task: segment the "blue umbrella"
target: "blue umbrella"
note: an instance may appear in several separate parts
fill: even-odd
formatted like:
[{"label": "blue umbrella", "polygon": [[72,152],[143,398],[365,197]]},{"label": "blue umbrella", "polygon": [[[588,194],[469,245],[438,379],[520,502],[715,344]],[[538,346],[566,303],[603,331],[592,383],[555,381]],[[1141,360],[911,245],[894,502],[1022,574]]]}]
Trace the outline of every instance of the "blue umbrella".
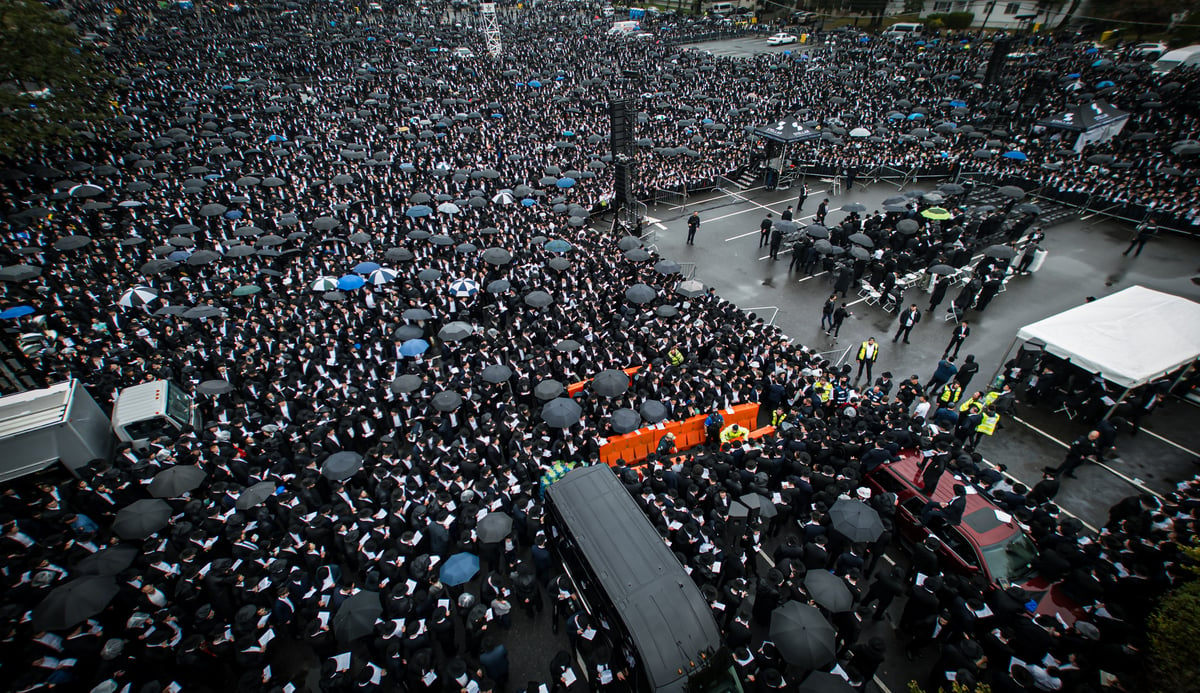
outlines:
[{"label": "blue umbrella", "polygon": [[345,275],[339,279],[337,283],[338,289],[345,291],[361,288],[365,284],[365,280],[361,276],[355,275]]},{"label": "blue umbrella", "polygon": [[1094,46],[1084,50],[1085,54],[1095,54],[1099,52],[1098,48]]},{"label": "blue umbrella", "polygon": [[228,219],[235,220],[242,218],[243,214],[240,210],[229,210],[224,213],[224,217]]},{"label": "blue umbrella", "polygon": [[925,114],[915,112],[908,115],[907,118],[909,120],[916,120],[925,118]]},{"label": "blue umbrella", "polygon": [[1014,150],[1001,155],[1005,158],[1021,161],[1026,161],[1028,156],[1024,153],[1020,151]]},{"label": "blue umbrella", "polygon": [[554,239],[545,244],[544,249],[551,252],[560,253],[569,252],[572,248],[570,243],[561,239]]},{"label": "blue umbrella", "polygon": [[33,313],[36,311],[33,307],[26,305],[19,305],[0,312],[0,319],[8,320],[22,317]]},{"label": "blue umbrella", "polygon": [[452,556],[443,564],[439,574],[439,579],[442,584],[448,586],[455,586],[465,584],[479,572],[479,557],[473,554],[464,552]]},{"label": "blue umbrella", "polygon": [[539,88],[543,85],[542,84],[539,80],[531,80],[528,82],[528,86],[534,88]]},{"label": "blue umbrella", "polygon": [[1081,77],[1081,73],[1070,73],[1065,76],[1070,79],[1077,79]]},{"label": "blue umbrella", "polygon": [[891,120],[900,120],[904,119],[904,115],[898,112],[896,113],[889,114],[888,119]]},{"label": "blue umbrella", "polygon": [[568,177],[564,177],[559,179],[556,183],[557,187],[564,189],[573,187],[576,183],[576,179]]},{"label": "blue umbrella", "polygon": [[1097,88],[1106,88],[1115,86],[1114,82],[1109,80],[1105,80],[1096,84]]},{"label": "blue umbrella", "polygon": [[952,107],[958,108],[967,106],[967,102],[960,100],[951,100],[948,104]]},{"label": "blue umbrella", "polygon": [[433,212],[432,208],[426,205],[413,205],[406,212],[406,216],[413,218],[417,218],[429,216]]},{"label": "blue umbrella", "polygon": [[380,269],[380,265],[376,263],[367,261],[368,262],[361,262],[352,269],[356,274],[367,275],[376,270]]},{"label": "blue umbrella", "polygon": [[411,339],[401,343],[401,354],[408,357],[414,357],[423,354],[430,346],[428,342],[422,339]]},{"label": "blue umbrella", "polygon": [[170,253],[167,257],[167,259],[177,262],[183,262],[187,260],[190,255],[190,252],[186,250],[177,250]]},{"label": "blue umbrella", "polygon": [[527,207],[531,207],[536,205],[536,200],[532,198],[525,198],[521,200],[521,205]]},{"label": "blue umbrella", "polygon": [[562,130],[560,134],[564,137],[573,137],[575,134],[575,132],[570,130]]}]

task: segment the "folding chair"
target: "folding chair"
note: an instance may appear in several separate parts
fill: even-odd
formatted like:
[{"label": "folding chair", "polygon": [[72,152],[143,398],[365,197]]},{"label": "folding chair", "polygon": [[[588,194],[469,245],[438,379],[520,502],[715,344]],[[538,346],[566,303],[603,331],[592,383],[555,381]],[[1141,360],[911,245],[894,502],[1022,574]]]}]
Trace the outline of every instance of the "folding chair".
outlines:
[{"label": "folding chair", "polygon": [[873,305],[878,304],[881,298],[881,293],[878,291],[872,288],[866,297],[864,302],[868,305]]},{"label": "folding chair", "polygon": [[859,297],[868,297],[874,290],[870,284],[865,278],[860,281],[860,288],[858,293]]}]

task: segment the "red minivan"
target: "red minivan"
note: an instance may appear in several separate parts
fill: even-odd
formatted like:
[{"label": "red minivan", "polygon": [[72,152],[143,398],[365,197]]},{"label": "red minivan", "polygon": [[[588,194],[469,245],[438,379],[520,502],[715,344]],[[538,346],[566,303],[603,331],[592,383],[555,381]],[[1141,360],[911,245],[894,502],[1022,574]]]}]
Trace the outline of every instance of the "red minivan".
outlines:
[{"label": "red minivan", "polygon": [[[1060,584],[1051,584],[1031,567],[1039,554],[1031,538],[1006,514],[976,489],[967,484],[970,491],[961,524],[953,527],[940,525],[934,533],[941,541],[939,552],[944,571],[967,574],[982,573],[994,587],[1002,589],[1014,584],[1026,591],[1038,604],[1037,614],[1057,615],[1069,625],[1082,616],[1081,608],[1062,593]],[[920,543],[932,533],[919,520],[920,512],[930,498],[923,494],[921,476],[919,472],[920,454],[910,450],[898,461],[880,466],[866,480],[875,492],[891,492],[897,495],[897,528],[905,542]],[[965,482],[945,471],[931,499],[946,504],[954,498],[953,486]]]}]

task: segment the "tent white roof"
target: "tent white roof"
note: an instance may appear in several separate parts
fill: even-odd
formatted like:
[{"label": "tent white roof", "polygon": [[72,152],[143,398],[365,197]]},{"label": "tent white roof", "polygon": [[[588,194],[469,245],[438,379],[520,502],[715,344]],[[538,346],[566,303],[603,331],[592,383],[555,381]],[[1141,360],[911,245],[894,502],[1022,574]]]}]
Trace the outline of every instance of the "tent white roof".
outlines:
[{"label": "tent white roof", "polygon": [[1018,339],[1043,341],[1046,351],[1123,387],[1136,387],[1200,358],[1200,304],[1188,299],[1138,286],[1134,286],[1116,293],[1025,326],[1018,331]]}]

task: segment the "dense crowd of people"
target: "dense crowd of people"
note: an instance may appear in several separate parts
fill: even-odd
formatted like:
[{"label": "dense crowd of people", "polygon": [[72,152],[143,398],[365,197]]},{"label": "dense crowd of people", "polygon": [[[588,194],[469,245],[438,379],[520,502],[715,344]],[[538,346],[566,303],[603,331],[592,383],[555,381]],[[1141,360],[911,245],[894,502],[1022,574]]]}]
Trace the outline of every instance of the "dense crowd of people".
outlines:
[{"label": "dense crowd of people", "polygon": [[[3,491],[3,667],[13,690],[305,690],[314,677],[323,690],[515,690],[503,642],[514,610],[536,615],[550,601],[554,626],[587,651],[588,679],[617,687],[632,673],[624,652],[579,642],[591,626],[547,545],[539,481],[559,464],[595,462],[618,409],[646,413],[658,402],[671,420],[756,401],[778,426],[772,435],[675,454],[669,444],[642,467],[616,470],[703,588],[749,690],[787,689],[808,673],[763,641],[773,608],[790,599],[807,600],[805,573],[829,569],[844,580],[855,606],[828,613],[837,631],[838,672],[865,686],[886,654],[882,640],[859,641],[858,606],[872,605],[878,618],[900,594],[909,596],[899,620],[912,654],[939,644],[930,683],[988,681],[997,690],[1098,690],[1139,680],[1138,627],[1152,599],[1179,578],[1178,541],[1191,533],[1196,484],[1165,500],[1137,497],[1118,506],[1103,536],[1087,537],[1054,507],[1050,488],[1023,489],[964,449],[964,439],[913,414],[920,389],[882,377],[864,384],[713,294],[682,287],[678,267],[586,224],[611,185],[606,102],[613,87],[641,94],[642,189],[699,183],[735,169],[759,147],[745,128],[796,111],[897,132],[917,121],[888,119],[898,100],[967,121],[987,116],[965,85],[981,57],[977,43],[903,44],[830,41],[820,52],[733,60],[646,42],[614,43],[593,23],[566,24],[553,10],[504,10],[504,57],[467,59],[447,50],[464,43],[484,53],[475,32],[402,9],[364,17],[347,6],[313,3],[294,11],[252,7],[179,14],[150,4],[83,2],[72,8],[82,31],[98,31],[117,84],[117,116],[5,172],[0,197],[3,265],[35,267],[2,284],[7,303],[36,306],[20,323],[26,366],[44,384],[76,377],[106,409],[124,386],[165,378],[194,393],[202,381],[227,381],[230,392],[198,396],[205,423],[118,450],[71,482],[19,481]],[[864,473],[912,449],[1007,509],[1039,545],[1038,571],[1060,583],[1082,610],[1073,624],[1035,618],[1020,591],[938,573],[935,544],[916,552],[912,574],[876,567],[896,525],[894,498],[870,492]],[[1032,220],[962,216],[930,228],[914,199],[892,211],[832,228],[834,242],[864,231],[880,251],[837,268],[880,287],[941,262],[964,268],[985,222],[1016,239]],[[1173,134],[1111,147],[1156,146],[1113,189],[1185,216],[1195,212],[1194,174],[1147,175],[1163,162],[1186,166],[1159,145],[1193,134],[1173,103],[1137,115],[1137,126]],[[816,144],[828,161],[892,163],[970,154],[978,139],[961,126],[930,148],[908,139]],[[841,497],[868,499],[889,529],[868,546],[849,543],[830,529],[829,509]],[[565,385],[636,365],[628,391],[603,397],[585,385],[573,418],[548,415]],[[747,492],[771,498],[778,514],[740,536],[726,535],[731,501]],[[81,619],[35,609],[55,590],[79,582],[104,597]],[[571,690],[571,655],[547,653],[529,690]],[[116,518],[143,500],[169,509],[158,528],[130,532]],[[462,552],[483,558],[476,580],[444,581],[441,568]],[[184,466],[205,472],[199,485],[163,496],[159,476]],[[1069,72],[1088,58],[1070,45],[1052,45],[1045,55]],[[930,76],[903,82],[878,81],[911,58]],[[511,530],[499,537],[478,531],[489,512],[511,517]],[[1053,172],[1085,186],[1099,171],[1072,163]],[[354,631],[361,595],[378,595],[376,616]],[[811,237],[798,246],[805,270],[827,259]],[[348,474],[328,474],[330,457],[350,453],[360,461]],[[1014,145],[1037,157],[1033,132],[1014,123]],[[974,269],[982,284],[1008,263],[988,256]],[[640,75],[621,77],[617,57]]]}]

